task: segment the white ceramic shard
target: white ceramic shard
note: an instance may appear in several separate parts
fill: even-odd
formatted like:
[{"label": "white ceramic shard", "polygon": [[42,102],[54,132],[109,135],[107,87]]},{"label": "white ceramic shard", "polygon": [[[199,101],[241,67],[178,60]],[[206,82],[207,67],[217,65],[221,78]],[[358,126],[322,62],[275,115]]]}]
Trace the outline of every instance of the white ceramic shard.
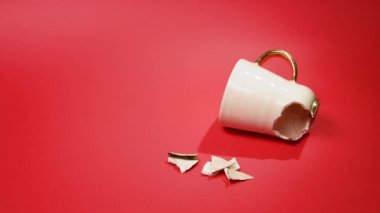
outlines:
[{"label": "white ceramic shard", "polygon": [[[296,66],[293,67],[295,73],[293,81],[287,80],[260,66],[258,62],[254,63],[241,58],[236,64],[230,76],[225,89],[220,109],[219,120],[222,126],[272,135],[288,140],[297,140],[309,130],[310,124],[315,117],[319,102],[316,98],[314,92],[306,86],[296,83]],[[284,114],[284,111],[293,104],[301,107],[305,110],[293,110],[286,119],[281,118]],[[281,126],[275,125],[275,120],[281,119]],[[283,55],[289,54],[284,51],[280,50],[275,50]],[[295,63],[290,55],[291,63]],[[300,117],[295,119],[290,116]],[[304,111],[308,111],[306,116]],[[265,53],[268,55],[273,53]]]},{"label": "white ceramic shard", "polygon": [[210,176],[214,175],[211,171],[210,166],[211,162],[207,161],[209,162],[206,162],[202,169],[202,172],[201,173],[205,175]]},{"label": "white ceramic shard", "polygon": [[169,152],[168,157],[168,162],[173,164],[177,166],[180,170],[181,173],[183,173],[190,169],[199,162],[196,154],[185,154]]},{"label": "white ceramic shard", "polygon": [[237,161],[236,158],[232,158],[229,162],[230,165],[228,167],[229,169],[234,170],[239,170],[240,168],[240,166]]},{"label": "white ceramic shard", "polygon": [[240,167],[236,159],[237,158],[233,158],[229,161],[226,161],[226,160],[220,157],[216,156],[211,156],[211,161],[217,164],[224,164],[223,167],[223,168],[230,167],[228,168],[236,170],[240,169]]},{"label": "white ceramic shard", "polygon": [[240,172],[236,171],[240,169],[240,166],[237,161],[236,158],[232,158],[232,159],[228,161],[220,157],[215,156],[211,156],[211,161],[206,162],[202,170],[202,174],[210,176],[212,176],[222,171],[224,171],[225,175],[227,176],[228,180],[245,180],[252,179],[253,177],[247,174]]},{"label": "white ceramic shard", "polygon": [[224,171],[229,181],[230,180],[248,180],[253,178],[255,178],[245,173],[234,170],[227,168],[225,168]]},{"label": "white ceramic shard", "polygon": [[233,170],[238,170],[240,167],[238,163],[237,162],[236,158],[233,158],[229,161],[226,160],[220,157],[214,156],[211,157],[211,162],[206,162],[202,170],[202,174],[210,176],[214,175],[221,171],[225,168],[229,168]]}]

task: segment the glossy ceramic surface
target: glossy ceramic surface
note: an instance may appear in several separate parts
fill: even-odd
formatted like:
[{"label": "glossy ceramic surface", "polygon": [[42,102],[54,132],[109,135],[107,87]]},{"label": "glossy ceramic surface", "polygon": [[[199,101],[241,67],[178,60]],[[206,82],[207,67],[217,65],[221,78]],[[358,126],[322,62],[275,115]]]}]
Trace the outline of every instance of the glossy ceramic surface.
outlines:
[{"label": "glossy ceramic surface", "polygon": [[311,110],[315,97],[313,91],[307,87],[299,84],[294,81],[287,80],[277,75],[255,63],[240,58],[234,67],[226,86],[220,110],[219,118],[220,122],[223,126],[244,130],[263,133],[265,134],[276,135],[272,130],[274,121],[280,116],[285,106],[294,103],[301,103],[306,109]]}]

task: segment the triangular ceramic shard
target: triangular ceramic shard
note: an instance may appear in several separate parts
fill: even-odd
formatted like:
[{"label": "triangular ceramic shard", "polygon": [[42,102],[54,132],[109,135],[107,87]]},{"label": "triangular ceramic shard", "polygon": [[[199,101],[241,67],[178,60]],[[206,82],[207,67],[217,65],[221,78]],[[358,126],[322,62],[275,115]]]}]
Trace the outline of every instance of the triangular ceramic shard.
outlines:
[{"label": "triangular ceramic shard", "polygon": [[[219,167],[223,169],[228,167],[228,168],[236,170],[240,169],[240,166],[237,161],[236,158],[232,158],[232,159],[228,161],[220,157],[216,156],[211,156],[212,162],[214,165],[219,165],[221,166]],[[222,169],[217,169],[220,170]],[[216,167],[218,166],[214,166]]]},{"label": "triangular ceramic shard", "polygon": [[173,152],[169,152],[168,155],[169,157],[178,158],[190,160],[197,160],[198,158],[197,154],[186,154]]},{"label": "triangular ceramic shard", "polygon": [[220,160],[215,161],[211,161],[209,167],[209,171],[211,174],[215,174],[227,167],[228,167],[228,161],[225,161],[223,158],[223,161],[218,161]]},{"label": "triangular ceramic shard", "polygon": [[211,161],[214,162],[226,162],[228,161],[220,157],[216,156],[211,155],[213,156],[211,156]]},{"label": "triangular ceramic shard", "polygon": [[206,162],[202,169],[202,174],[210,176],[216,175],[218,173],[222,170],[223,170],[224,166],[224,163],[222,162],[218,162],[218,163],[207,161],[209,162]]},{"label": "triangular ceramic shard", "polygon": [[253,178],[255,178],[245,173],[230,169],[226,168],[225,167],[224,171],[226,175],[229,180],[248,180]]},{"label": "triangular ceramic shard", "polygon": [[[229,161],[226,160],[220,157],[216,156],[211,156],[211,162],[218,164],[225,164],[225,167],[231,167],[231,166],[235,167],[240,168],[237,162],[236,158],[233,158]],[[237,165],[234,165],[235,164]]]},{"label": "triangular ceramic shard", "polygon": [[202,169],[202,174],[204,175],[211,176],[216,175],[212,173],[210,167],[211,162],[206,162]]},{"label": "triangular ceramic shard", "polygon": [[180,170],[181,173],[183,173],[192,168],[192,167],[198,163],[198,159],[196,154],[184,154],[169,152],[168,157],[168,162],[173,164],[177,166]]},{"label": "triangular ceramic shard", "polygon": [[220,157],[215,156],[211,156],[211,162],[207,162],[204,166],[202,170],[202,174],[210,176],[214,175],[218,173],[224,169],[227,168],[234,170],[237,170],[241,168],[237,162],[236,158],[232,158],[230,161],[226,161],[226,160]]},{"label": "triangular ceramic shard", "polygon": [[237,161],[236,158],[232,158],[229,162],[229,164],[228,168],[232,170],[239,170],[240,168],[240,166]]}]

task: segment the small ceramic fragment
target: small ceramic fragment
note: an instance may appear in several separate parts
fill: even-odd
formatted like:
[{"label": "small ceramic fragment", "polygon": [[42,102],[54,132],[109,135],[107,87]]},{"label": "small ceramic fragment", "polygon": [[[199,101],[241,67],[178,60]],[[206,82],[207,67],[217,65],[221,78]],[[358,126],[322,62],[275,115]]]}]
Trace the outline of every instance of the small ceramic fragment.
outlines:
[{"label": "small ceramic fragment", "polygon": [[247,174],[240,172],[236,171],[240,169],[240,166],[237,161],[236,158],[232,158],[232,159],[228,161],[220,157],[214,156],[212,156],[210,161],[205,164],[202,170],[202,174],[209,176],[212,176],[217,174],[218,173],[223,170],[225,174],[229,180],[245,180],[252,179],[253,177]]},{"label": "small ceramic fragment", "polygon": [[195,165],[198,163],[198,159],[197,154],[183,154],[179,153],[169,152],[168,155],[168,162],[173,164],[177,166],[180,170],[181,173],[184,173],[190,169]]},{"label": "small ceramic fragment", "polygon": [[253,178],[255,178],[245,173],[234,170],[227,168],[225,168],[224,171],[226,175],[229,180],[248,180]]},{"label": "small ceramic fragment", "polygon": [[229,168],[234,170],[238,170],[240,167],[236,160],[236,158],[233,158],[229,161],[226,160],[220,157],[214,156],[211,157],[211,162],[207,162],[204,166],[202,170],[202,174],[210,176],[217,174],[225,168]]}]

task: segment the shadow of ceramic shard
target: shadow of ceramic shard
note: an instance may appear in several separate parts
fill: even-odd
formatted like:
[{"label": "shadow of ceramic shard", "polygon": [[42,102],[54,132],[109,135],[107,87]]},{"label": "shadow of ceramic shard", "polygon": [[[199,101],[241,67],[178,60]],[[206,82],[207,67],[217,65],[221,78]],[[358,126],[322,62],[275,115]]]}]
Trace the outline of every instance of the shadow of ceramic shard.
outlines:
[{"label": "shadow of ceramic shard", "polygon": [[205,153],[215,155],[219,155],[235,157],[240,157],[260,159],[273,159],[282,160],[299,159],[304,146],[309,135],[307,134],[297,142],[291,141],[286,141],[276,137],[262,134],[226,128],[222,127],[216,119],[210,127],[202,140],[198,149],[199,153]]}]

